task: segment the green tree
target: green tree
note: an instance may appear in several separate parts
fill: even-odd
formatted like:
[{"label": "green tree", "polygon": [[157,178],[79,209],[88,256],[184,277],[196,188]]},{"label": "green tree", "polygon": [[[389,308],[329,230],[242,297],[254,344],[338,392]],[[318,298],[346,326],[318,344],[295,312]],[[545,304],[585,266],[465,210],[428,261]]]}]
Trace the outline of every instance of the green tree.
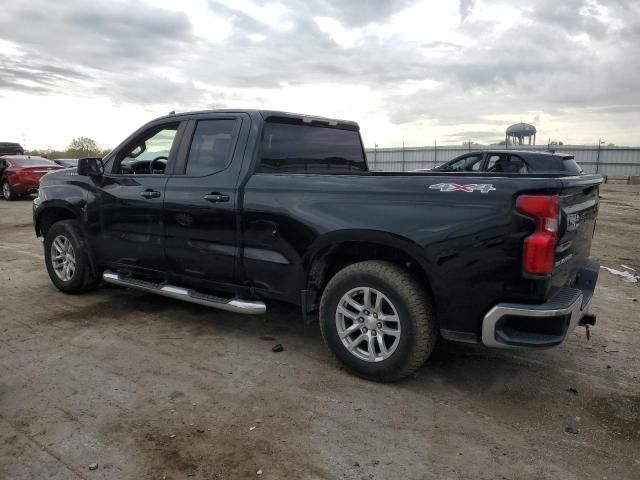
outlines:
[{"label": "green tree", "polygon": [[96,141],[90,138],[86,137],[75,137],[67,147],[67,154],[71,157],[82,157],[101,156],[102,150],[99,146]]}]

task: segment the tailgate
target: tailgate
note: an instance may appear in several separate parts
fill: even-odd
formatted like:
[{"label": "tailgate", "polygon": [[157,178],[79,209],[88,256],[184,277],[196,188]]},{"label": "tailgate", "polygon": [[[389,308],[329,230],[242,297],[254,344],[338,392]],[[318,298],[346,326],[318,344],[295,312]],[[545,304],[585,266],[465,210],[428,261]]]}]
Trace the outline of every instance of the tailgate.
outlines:
[{"label": "tailgate", "polygon": [[575,281],[576,274],[579,269],[589,258],[599,204],[599,185],[602,181],[602,177],[594,174],[573,179],[563,179],[563,188],[560,194],[560,216],[558,228],[558,238],[552,284],[557,286],[572,285]]}]

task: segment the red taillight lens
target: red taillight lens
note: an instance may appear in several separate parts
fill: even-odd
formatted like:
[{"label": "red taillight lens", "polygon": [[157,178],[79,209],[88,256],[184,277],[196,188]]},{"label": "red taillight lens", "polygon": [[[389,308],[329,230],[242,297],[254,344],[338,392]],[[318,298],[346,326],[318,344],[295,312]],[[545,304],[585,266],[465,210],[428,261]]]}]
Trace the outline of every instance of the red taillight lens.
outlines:
[{"label": "red taillight lens", "polygon": [[525,273],[532,275],[548,275],[552,273],[555,262],[555,254],[560,206],[558,195],[523,195],[517,198],[516,206],[519,212],[533,218],[536,223],[536,231],[525,239],[523,251],[523,269]]}]

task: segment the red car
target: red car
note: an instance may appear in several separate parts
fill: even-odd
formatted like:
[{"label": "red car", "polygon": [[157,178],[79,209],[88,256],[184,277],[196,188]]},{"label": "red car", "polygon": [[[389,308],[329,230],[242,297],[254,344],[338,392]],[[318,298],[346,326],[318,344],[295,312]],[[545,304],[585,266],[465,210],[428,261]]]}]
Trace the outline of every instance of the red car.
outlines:
[{"label": "red car", "polygon": [[17,155],[12,156],[4,156],[0,157],[0,181],[3,197],[7,200],[14,200],[19,196],[26,195],[37,192],[40,184],[40,178],[50,171],[59,170],[64,168],[45,158],[37,156]]}]

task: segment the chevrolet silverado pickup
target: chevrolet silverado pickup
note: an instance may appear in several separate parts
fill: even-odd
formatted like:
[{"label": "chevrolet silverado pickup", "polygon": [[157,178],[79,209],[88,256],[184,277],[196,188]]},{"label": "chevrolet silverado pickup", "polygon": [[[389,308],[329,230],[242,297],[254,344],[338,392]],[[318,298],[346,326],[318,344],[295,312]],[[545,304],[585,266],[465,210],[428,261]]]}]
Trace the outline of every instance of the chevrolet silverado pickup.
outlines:
[{"label": "chevrolet silverado pickup", "polygon": [[598,277],[598,265],[588,259],[598,210],[600,176],[575,174],[470,173],[398,173],[369,171],[357,123],[274,111],[228,110],[170,114],[146,124],[103,158],[81,158],[78,167],[44,175],[32,212],[36,234],[43,238],[46,269],[55,287],[69,295],[89,291],[103,281],[233,312],[256,315],[265,312],[269,301],[283,301],[300,306],[305,320],[318,316],[321,334],[330,352],[348,371],[372,380],[393,381],[409,375],[428,359],[438,338],[504,348],[542,348],[560,345],[576,326],[593,324],[596,318],[587,309]]}]

